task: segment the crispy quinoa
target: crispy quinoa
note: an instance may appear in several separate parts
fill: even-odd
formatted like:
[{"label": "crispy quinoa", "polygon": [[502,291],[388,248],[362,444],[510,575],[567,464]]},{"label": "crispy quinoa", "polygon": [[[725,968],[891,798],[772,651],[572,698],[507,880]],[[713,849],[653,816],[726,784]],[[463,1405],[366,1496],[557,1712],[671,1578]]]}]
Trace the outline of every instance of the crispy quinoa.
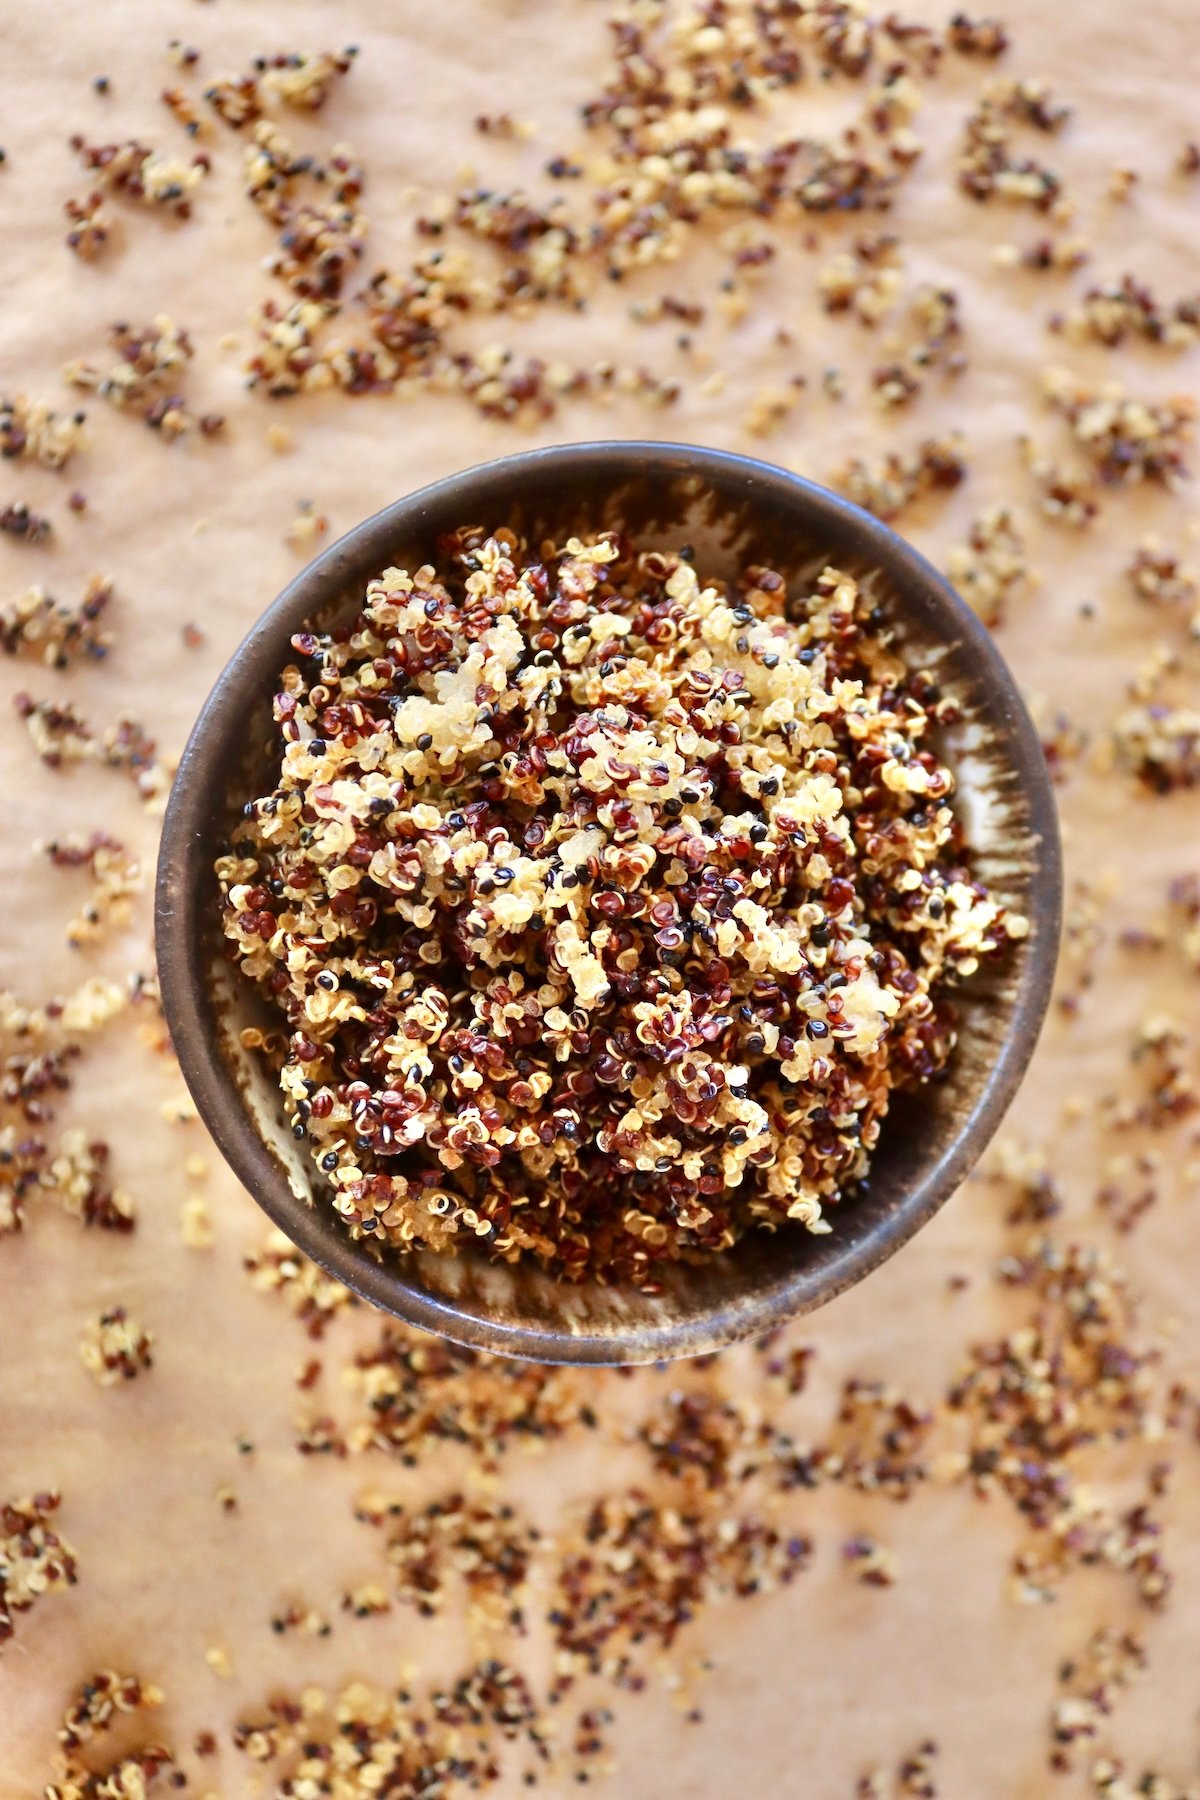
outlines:
[{"label": "crispy quinoa", "polygon": [[957,436],[941,438],[926,437],[912,451],[889,450],[872,465],[855,456],[834,472],[831,484],[857,504],[885,521],[893,521],[924,496],[954,490],[968,475],[961,441]]},{"label": "crispy quinoa", "polygon": [[947,570],[961,595],[989,627],[995,627],[1004,620],[1009,599],[1028,583],[1030,571],[1026,558],[1024,540],[1012,510],[1005,506],[993,506],[972,520],[968,545],[951,549],[947,561]]},{"label": "crispy quinoa", "polygon": [[48,518],[33,511],[26,502],[16,501],[0,508],[0,532],[21,541],[33,544],[44,542],[50,535],[53,528]]},{"label": "crispy quinoa", "polygon": [[1081,1745],[1086,1756],[1113,1712],[1118,1696],[1142,1675],[1148,1663],[1143,1637],[1128,1630],[1105,1627],[1094,1632],[1082,1656],[1065,1661],[1059,1669],[1059,1685],[1065,1690],[1055,1702],[1051,1714],[1052,1747],[1048,1765],[1057,1773],[1069,1772],[1075,1765],[1076,1748]]},{"label": "crispy quinoa", "polygon": [[319,1340],[340,1309],[357,1304],[356,1297],[345,1287],[297,1252],[281,1232],[273,1231],[263,1249],[244,1255],[243,1266],[258,1291],[279,1293],[292,1311],[306,1326],[310,1337]]},{"label": "crispy quinoa", "polygon": [[459,1581],[465,1589],[472,1623],[481,1628],[491,1627],[525,1635],[525,1621],[521,1602],[539,1533],[508,1502],[468,1498],[456,1491],[437,1498],[418,1510],[370,1493],[358,1501],[354,1516],[361,1522],[387,1528],[386,1559],[397,1598],[426,1618],[440,1614]]},{"label": "crispy quinoa", "polygon": [[559,1443],[579,1426],[594,1430],[598,1421],[592,1407],[584,1402],[570,1371],[549,1365],[478,1353],[389,1321],[377,1345],[359,1352],[342,1379],[361,1408],[349,1425],[349,1444],[354,1451],[379,1450],[411,1469],[444,1456],[448,1445],[463,1445],[481,1471],[494,1472],[514,1448]]},{"label": "crispy quinoa", "polygon": [[90,834],[71,833],[37,846],[55,868],[66,870],[85,869],[92,881],[92,890],[80,913],[67,925],[67,941],[73,949],[101,941],[110,929],[122,927],[129,922],[132,896],[141,888],[141,867],[120,841],[101,831],[94,831]]},{"label": "crispy quinoa", "polygon": [[60,1495],[55,1490],[0,1505],[0,1647],[15,1635],[14,1615],[30,1610],[44,1595],[73,1586],[77,1578],[75,1554],[53,1528],[53,1516],[60,1503]]},{"label": "crispy quinoa", "polygon": [[162,210],[184,221],[191,216],[191,195],[210,170],[209,158],[200,151],[188,163],[157,151],[135,140],[97,145],[88,144],[78,133],[69,142],[86,169],[95,176],[98,191],[116,192],[148,208]]},{"label": "crispy quinoa", "polygon": [[198,428],[204,436],[213,436],[223,428],[223,416],[211,412],[196,418],[179,389],[194,352],[189,333],[164,313],[140,328],[121,321],[112,326],[107,337],[115,359],[106,370],[80,358],[65,366],[63,376],[72,386],[94,390],[117,410],[137,411],[148,425],[170,439]]},{"label": "crispy quinoa", "polygon": [[51,469],[61,469],[84,442],[85,413],[78,411],[68,414],[55,412],[45,402],[18,395],[0,400],[0,455],[9,460],[20,459],[32,461]]},{"label": "crispy quinoa", "polygon": [[549,1620],[554,1629],[556,1654],[553,1693],[566,1694],[582,1675],[605,1673],[621,1687],[635,1684],[639,1647],[649,1644],[670,1650],[680,1631],[709,1601],[746,1597],[788,1585],[809,1563],[813,1546],[807,1537],[782,1531],[753,1514],[728,1516],[701,1505],[660,1505],[639,1489],[597,1499],[574,1538],[565,1538]]},{"label": "crispy quinoa", "polygon": [[1109,486],[1132,486],[1141,482],[1156,482],[1171,490],[1177,490],[1187,475],[1186,448],[1191,437],[1196,405],[1191,394],[1181,394],[1162,401],[1141,400],[1127,396],[1118,384],[1092,389],[1066,369],[1049,369],[1043,375],[1043,394],[1048,406],[1066,420],[1075,443],[1086,456],[1100,482]]},{"label": "crispy quinoa", "polygon": [[294,1697],[276,1694],[256,1717],[240,1718],[233,1731],[233,1745],[267,1775],[254,1788],[279,1800],[324,1790],[348,1797],[391,1791],[421,1796],[423,1800],[453,1800],[454,1795],[485,1790],[501,1778],[496,1752],[500,1743],[521,1741],[538,1764],[548,1759],[544,1728],[527,1679],[508,1665],[489,1657],[445,1687],[418,1698],[405,1686],[384,1691],[355,1681],[333,1697],[311,1684]]},{"label": "crispy quinoa", "polygon": [[92,575],[77,608],[62,604],[39,585],[34,585],[8,603],[0,604],[0,651],[11,656],[33,656],[55,669],[66,669],[79,653],[100,661],[107,653],[113,639],[100,621],[111,600],[113,588],[111,577]]},{"label": "crispy quinoa", "polygon": [[[96,1741],[112,1732],[119,1733],[128,1717],[157,1708],[163,1701],[161,1690],[135,1676],[104,1670],[94,1673],[74,1695],[59,1731],[54,1780],[43,1789],[46,1800],[129,1800],[183,1784],[185,1779],[176,1765],[172,1750],[159,1742],[125,1750],[105,1767],[95,1767]],[[86,1759],[79,1753],[86,1746]]]},{"label": "crispy quinoa", "polygon": [[244,971],[284,1013],[288,1034],[252,1034],[260,1047],[276,1044],[285,1108],[353,1236],[444,1251],[476,1238],[498,1259],[533,1255],[562,1276],[652,1282],[660,1262],[730,1247],[748,1227],[793,1221],[827,1232],[826,1212],[865,1171],[893,1090],[937,1075],[955,1041],[945,988],[1027,929],[969,876],[949,803],[954,779],[930,746],[929,731],[952,712],[926,675],[906,667],[869,592],[830,568],[793,601],[776,571],[748,566],[732,589],[702,583],[685,555],[632,549],[609,535],[532,555],[508,533],[468,529],[443,543],[443,569],[389,570],[370,584],[357,619],[331,636],[300,633],[274,705],[283,752],[275,791],[251,802],[219,867],[225,930]]},{"label": "crispy quinoa", "polygon": [[153,1336],[130,1317],[122,1305],[107,1310],[90,1322],[79,1346],[82,1363],[99,1386],[108,1387],[137,1378],[139,1374],[153,1367]]}]

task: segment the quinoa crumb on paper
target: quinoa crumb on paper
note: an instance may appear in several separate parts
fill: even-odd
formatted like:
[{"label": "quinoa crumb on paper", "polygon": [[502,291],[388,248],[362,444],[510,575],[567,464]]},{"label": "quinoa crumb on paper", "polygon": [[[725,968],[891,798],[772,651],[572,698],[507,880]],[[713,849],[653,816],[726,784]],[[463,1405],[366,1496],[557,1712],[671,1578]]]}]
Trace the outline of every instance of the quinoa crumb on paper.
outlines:
[{"label": "quinoa crumb on paper", "polygon": [[0,1504],[0,1653],[15,1634],[18,1616],[30,1611],[44,1596],[74,1585],[77,1578],[76,1554],[57,1532],[54,1517],[62,1499],[58,1492],[50,1491]]},{"label": "quinoa crumb on paper", "polygon": [[81,1340],[80,1352],[82,1363],[99,1386],[108,1387],[132,1380],[153,1366],[153,1337],[130,1316],[122,1305],[102,1312],[92,1323]]}]

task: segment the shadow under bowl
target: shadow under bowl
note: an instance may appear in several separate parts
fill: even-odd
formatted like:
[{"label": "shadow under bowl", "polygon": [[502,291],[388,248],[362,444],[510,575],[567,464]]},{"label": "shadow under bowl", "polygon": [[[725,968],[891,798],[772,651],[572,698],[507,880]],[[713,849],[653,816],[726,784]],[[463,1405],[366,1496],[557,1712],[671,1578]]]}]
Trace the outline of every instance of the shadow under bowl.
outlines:
[{"label": "shadow under bowl", "polygon": [[[1061,906],[1061,870],[1055,804],[1041,746],[1009,671],[984,627],[927,561],[886,526],[841,498],[776,467],[736,455],[672,444],[607,442],[540,449],[465,471],[400,500],[352,530],[302,572],[261,616],[219,677],[184,750],[164,821],[156,897],[158,960],[164,1009],[181,1068],[206,1126],[245,1187],[300,1250],[362,1297],[418,1327],[478,1349],[552,1362],[637,1363],[709,1352],[825,1303],[881,1265],[926,1223],[960,1184],[992,1136],[1030,1058],[1049,997],[1057,951]],[[692,545],[701,574],[731,579],[748,560],[774,566],[796,587],[830,562],[868,585],[898,628],[902,652],[930,668],[962,707],[962,721],[943,735],[977,872],[1008,905],[1030,917],[1031,935],[959,991],[959,1041],[944,1078],[922,1090],[896,1096],[874,1156],[867,1191],[831,1212],[832,1234],[816,1237],[803,1229],[751,1232],[735,1248],[702,1264],[669,1266],[658,1296],[622,1287],[562,1284],[532,1265],[496,1265],[479,1252],[398,1256],[350,1238],[288,1126],[273,1073],[239,1042],[242,1029],[265,1020],[263,1004],[225,954],[214,866],[246,799],[273,789],[279,758],[270,702],[294,632],[352,614],[369,579],[388,566],[435,562],[438,534],[469,524],[511,528],[535,541],[618,527],[646,546]]]}]

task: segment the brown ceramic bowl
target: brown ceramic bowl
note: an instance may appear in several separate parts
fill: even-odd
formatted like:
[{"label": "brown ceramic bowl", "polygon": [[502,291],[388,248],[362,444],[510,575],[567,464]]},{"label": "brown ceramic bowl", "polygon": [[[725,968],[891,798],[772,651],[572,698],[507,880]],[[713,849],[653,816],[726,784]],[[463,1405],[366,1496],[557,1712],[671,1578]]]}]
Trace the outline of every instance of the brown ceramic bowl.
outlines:
[{"label": "brown ceramic bowl", "polygon": [[[158,962],[166,1017],[182,1069],[204,1121],[233,1169],[266,1212],[300,1249],[361,1296],[419,1327],[470,1346],[549,1362],[634,1363],[708,1352],[823,1304],[879,1266],[928,1221],[960,1184],[996,1129],[1031,1055],[1050,992],[1060,925],[1061,873],[1055,806],[1041,748],[1010,673],[987,632],[936,571],[891,530],[846,501],[779,468],[732,454],[666,443],[606,442],[536,450],[458,474],[398,501],[354,529],[304,570],[261,616],[220,677],[187,743],[166,812],[157,885]],[[815,1237],[800,1229],[750,1234],[731,1251],[699,1267],[674,1267],[658,1297],[620,1288],[562,1285],[533,1267],[493,1265],[481,1255],[396,1257],[351,1240],[322,1194],[305,1150],[291,1136],[272,1075],[239,1041],[239,1030],[262,1017],[261,1005],[223,952],[214,865],[245,800],[275,785],[271,695],[297,629],[354,610],[368,579],[385,567],[434,560],[437,535],[466,523],[505,524],[538,539],[617,525],[664,547],[692,544],[701,570],[731,577],[745,560],[763,561],[800,580],[831,562],[870,582],[914,655],[934,665],[965,711],[944,747],[959,776],[959,800],[982,877],[1033,925],[1001,969],[973,979],[961,995],[961,1038],[945,1078],[921,1092],[896,1098],[874,1158],[868,1191],[833,1214],[833,1234]]]}]

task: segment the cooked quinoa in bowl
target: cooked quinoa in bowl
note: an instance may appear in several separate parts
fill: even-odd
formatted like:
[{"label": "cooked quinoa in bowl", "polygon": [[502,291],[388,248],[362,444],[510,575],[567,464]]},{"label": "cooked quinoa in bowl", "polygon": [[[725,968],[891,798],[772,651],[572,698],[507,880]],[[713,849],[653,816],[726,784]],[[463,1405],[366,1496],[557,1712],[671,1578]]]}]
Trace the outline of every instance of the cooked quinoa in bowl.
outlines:
[{"label": "cooked quinoa in bowl", "polygon": [[347,1234],[387,1252],[481,1250],[501,1262],[533,1261],[557,1279],[659,1290],[665,1264],[708,1259],[762,1228],[835,1234],[869,1171],[894,1092],[934,1082],[955,1053],[955,991],[1027,934],[1029,924],[975,877],[941,736],[960,718],[959,703],[898,640],[895,617],[868,580],[827,565],[802,582],[750,560],[722,580],[685,544],[647,547],[626,531],[594,530],[542,542],[496,524],[442,533],[434,562],[381,571],[344,624],[295,633],[274,701],[274,787],[250,801],[216,867],[228,946],[278,1020],[242,1034],[275,1067],[287,1118],[320,1174],[316,1200],[335,1209]]},{"label": "cooked quinoa in bowl", "polygon": [[[613,441],[543,447],[458,472],[391,503],[323,551],[263,612],[220,674],[186,745],[165,813],[156,889],[157,956],[165,1020],[198,1112],[237,1176],[297,1248],[363,1299],[457,1343],[545,1362],[634,1363],[698,1354],[768,1330],[837,1296],[890,1259],[958,1189],[999,1124],[1034,1047],[1056,965],[1062,878],[1054,794],[1041,741],[992,637],[940,574],[888,526],[836,494],[766,462],[695,445]],[[876,1049],[845,1047],[872,1034],[856,1002],[879,990]],[[791,826],[787,801],[816,792],[827,800]],[[921,798],[919,769],[954,782]],[[808,1076],[796,1081],[782,1065],[813,1055]]]}]

